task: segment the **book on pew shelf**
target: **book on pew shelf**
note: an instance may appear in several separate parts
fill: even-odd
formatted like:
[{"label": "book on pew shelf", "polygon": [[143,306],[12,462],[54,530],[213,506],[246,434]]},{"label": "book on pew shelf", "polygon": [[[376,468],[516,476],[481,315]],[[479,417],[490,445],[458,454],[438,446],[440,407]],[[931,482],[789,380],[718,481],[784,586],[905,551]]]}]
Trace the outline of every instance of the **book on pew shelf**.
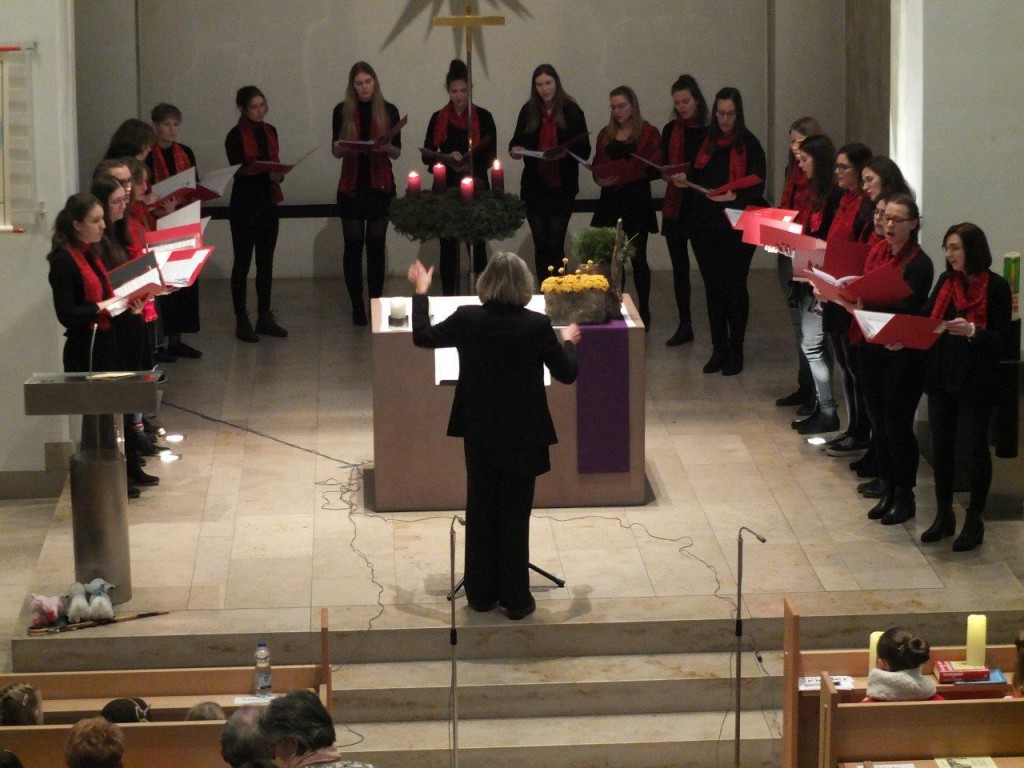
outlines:
[{"label": "book on pew shelf", "polygon": [[187,287],[193,284],[213,251],[214,247],[203,247],[196,249],[189,249],[172,252],[160,268],[162,280],[166,286],[173,289]]},{"label": "book on pew shelf", "polygon": [[[821,676],[803,676],[798,678],[798,690],[803,691],[820,690],[821,686]],[[833,685],[839,690],[853,690],[854,686],[854,680],[852,676],[834,675],[829,677]]]},{"label": "book on pew shelf", "polygon": [[995,668],[990,670],[988,678],[976,680],[956,680],[953,684],[959,686],[986,685],[1008,685],[1009,683],[1001,669]]},{"label": "book on pew shelf", "polygon": [[991,757],[985,756],[980,757],[960,757],[934,758],[938,768],[997,768],[997,765]]},{"label": "book on pew shelf", "polygon": [[[946,323],[935,318],[861,310],[854,310],[854,317],[864,335],[869,342],[882,345],[899,344],[906,348],[922,350],[929,349],[944,331]],[[939,665],[950,662],[937,661],[935,667],[938,675]],[[988,676],[988,669],[984,667],[984,675]],[[951,679],[942,682],[952,682]]]},{"label": "book on pew shelf", "polygon": [[117,267],[108,273],[115,297],[121,300],[120,304],[126,305],[140,299],[148,299],[166,292],[167,288],[162,278],[155,254],[147,253],[140,257],[129,261]]},{"label": "book on pew shelf", "polygon": [[934,665],[933,673],[940,683],[951,683],[961,681],[987,681],[990,677],[990,670],[987,666],[969,665],[964,661],[937,660]]}]

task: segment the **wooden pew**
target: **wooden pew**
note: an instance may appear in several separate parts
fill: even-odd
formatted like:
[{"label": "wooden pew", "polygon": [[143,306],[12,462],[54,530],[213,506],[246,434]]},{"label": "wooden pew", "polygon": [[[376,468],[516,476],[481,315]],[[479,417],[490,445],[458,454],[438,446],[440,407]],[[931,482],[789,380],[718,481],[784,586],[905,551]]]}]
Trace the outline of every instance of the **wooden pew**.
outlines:
[{"label": "wooden pew", "polygon": [[[818,691],[799,691],[799,677],[816,676],[825,668],[833,675],[846,675],[854,678],[854,691],[838,691],[841,703],[859,702],[864,698],[868,668],[867,637],[862,649],[803,650],[800,646],[800,616],[794,601],[786,598],[784,602],[783,694],[783,719],[782,768],[802,768],[818,764],[821,720]],[[939,692],[947,699],[1001,698],[1009,693],[1009,684],[980,684],[967,686],[939,685]],[[993,645],[986,649],[986,664],[1001,669],[1010,680],[1016,659],[1015,645]],[[961,646],[931,648],[931,660],[922,669],[930,675],[935,661],[942,659],[955,660],[965,658],[965,648]]]},{"label": "wooden pew", "polygon": [[826,673],[822,672],[823,686],[820,698],[820,743],[818,768],[835,768],[839,763],[869,760],[876,762],[904,761],[923,758],[980,756],[1003,757],[1020,756],[1024,751],[1024,699],[967,699],[938,701],[845,703]]}]

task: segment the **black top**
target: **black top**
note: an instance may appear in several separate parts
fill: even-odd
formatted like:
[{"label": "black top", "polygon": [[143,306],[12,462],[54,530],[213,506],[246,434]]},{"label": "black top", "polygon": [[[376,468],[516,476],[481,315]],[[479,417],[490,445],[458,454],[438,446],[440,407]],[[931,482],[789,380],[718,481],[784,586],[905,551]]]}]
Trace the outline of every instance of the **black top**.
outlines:
[{"label": "black top", "polygon": [[[230,201],[230,207],[259,208],[274,208],[273,195],[273,184],[268,173],[255,175],[235,176]],[[225,148],[229,165],[246,165],[241,132],[236,124],[228,133],[225,140]],[[257,161],[271,161],[267,138],[257,123],[251,123],[254,127],[252,132],[257,145]],[[272,125],[264,123],[276,137],[278,132]]]},{"label": "black top", "polygon": [[[474,152],[472,173],[478,188],[489,189],[489,179],[488,170],[497,156],[497,134],[494,119],[489,111],[473,104],[473,117],[479,126],[480,142],[485,146]],[[448,154],[456,151],[464,153],[468,150],[468,131],[449,123],[446,140],[439,145],[434,145],[434,130],[440,112],[435,112],[431,117],[427,128],[423,146],[428,149]],[[464,174],[446,166],[446,182],[449,187],[458,184]],[[435,164],[434,160],[423,157],[424,162],[430,169]]]},{"label": "black top", "polygon": [[[58,321],[68,330],[66,334],[77,332],[90,332],[99,310],[97,303],[87,303],[85,299],[85,288],[82,275],[72,255],[64,248],[54,254],[49,262],[49,281],[52,290],[54,307]],[[100,281],[105,270],[100,266],[96,257],[91,253],[85,257]]]},{"label": "black top", "polygon": [[[645,173],[641,177],[625,183],[602,187],[596,210],[591,221],[591,227],[615,227],[618,219],[622,217],[624,230],[631,235],[641,232],[657,232],[657,218],[652,202],[651,179],[654,169],[644,166]],[[638,138],[626,142],[615,139],[605,142],[599,139],[599,151],[597,157],[613,162],[618,161],[640,163],[632,158],[633,154],[638,153]],[[650,125],[644,122],[645,129]]]},{"label": "black top", "polygon": [[[708,130],[707,126],[696,125],[683,127],[685,136],[682,162],[687,162],[692,164]],[[695,192],[688,188],[677,189],[681,195],[680,210],[679,217],[673,221],[662,219],[662,232],[671,222],[678,226],[683,226],[686,222],[685,210],[691,206]],[[671,119],[664,127],[661,133],[662,155],[662,164],[668,164],[671,140],[676,121]]]},{"label": "black top", "polygon": [[[724,212],[726,208],[743,209],[752,205],[767,205],[764,198],[766,170],[766,156],[758,139],[747,130],[743,139],[746,145],[747,162],[746,174],[756,175],[762,179],[761,183],[750,188],[736,191],[736,199],[729,202],[716,202],[699,193],[693,196],[693,204],[686,209],[687,218],[693,225],[716,230],[729,231],[731,227]],[[730,150],[716,147],[708,162],[702,169],[692,168],[687,178],[694,183],[712,190],[729,182],[729,172]]]},{"label": "black top", "polygon": [[[567,154],[563,159],[557,161],[561,185],[556,188],[547,187],[540,170],[541,159],[526,157],[522,158],[524,165],[521,180],[521,196],[529,209],[541,209],[554,214],[571,213],[572,203],[579,191],[579,163]],[[563,109],[565,126],[557,128],[557,138],[559,145],[577,136],[589,133],[583,111],[575,102],[565,101]],[[529,111],[528,103],[521,108],[514,133],[508,147],[519,146],[532,150],[539,150],[540,126],[528,132],[526,128]],[[585,160],[590,158],[592,149],[589,136],[585,136],[568,149]]]},{"label": "black top", "polygon": [[[974,339],[943,333],[930,350],[926,391],[965,394],[974,397],[993,397],[999,361],[1007,357],[1012,336],[1011,327],[1011,293],[1007,280],[990,270],[987,291],[987,328],[976,326]],[[921,314],[930,315],[939,294],[951,274],[945,270],[941,275]],[[950,320],[962,315],[957,312],[954,304],[951,300],[943,320]]]},{"label": "black top", "polygon": [[153,154],[157,152],[162,153],[170,177],[185,170],[189,167],[197,168],[197,181],[198,179],[198,172],[196,160],[193,150],[186,145],[176,142],[184,152],[188,159],[190,164],[181,168],[177,168],[175,162],[173,145],[167,148],[161,148],[158,143],[153,146],[150,153],[145,160],[150,172],[151,181],[155,177],[154,168]]},{"label": "black top", "polygon": [[554,379],[567,384],[574,382],[577,375],[576,349],[570,342],[560,342],[547,316],[527,309],[494,303],[461,306],[447,319],[436,325],[430,325],[428,296],[417,293],[413,298],[413,341],[418,346],[432,348],[456,346],[459,356],[459,372],[447,434],[456,437],[463,437],[470,443],[501,448],[525,448],[546,447],[558,441],[547,404],[543,371],[546,364]]},{"label": "black top", "polygon": [[[843,190],[837,186],[832,189],[821,210],[820,221],[817,226],[812,228],[810,223],[804,228],[807,235],[818,238],[822,240],[826,239],[834,218],[839,206],[840,201],[844,194]],[[812,215],[812,222],[814,216],[817,212]]]},{"label": "black top", "polygon": [[[356,157],[343,158],[342,162],[359,162],[354,196],[338,194],[337,199],[340,215],[344,218],[354,218],[369,219],[387,216],[391,200],[395,195],[394,189],[387,192],[371,189],[369,159],[371,154],[363,152]],[[372,116],[372,103],[359,101],[357,105],[359,113],[360,131],[355,140],[366,141],[371,140]],[[332,115],[332,142],[341,137],[343,101],[335,106]],[[389,126],[399,123],[400,117],[397,107],[386,100],[384,104]],[[393,146],[401,148],[401,131],[390,141]]]}]

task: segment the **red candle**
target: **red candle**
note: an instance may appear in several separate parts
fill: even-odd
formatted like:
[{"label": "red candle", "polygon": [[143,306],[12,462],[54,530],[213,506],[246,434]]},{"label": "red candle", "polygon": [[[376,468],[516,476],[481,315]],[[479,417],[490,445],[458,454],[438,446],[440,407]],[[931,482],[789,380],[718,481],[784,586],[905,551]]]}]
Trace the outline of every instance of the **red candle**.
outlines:
[{"label": "red candle", "polygon": [[471,177],[466,177],[461,180],[460,189],[461,199],[464,206],[471,206],[474,198],[474,179]]},{"label": "red candle", "polygon": [[408,179],[407,196],[420,197],[421,183],[420,175],[415,171],[411,171],[408,175]]},{"label": "red candle", "polygon": [[443,194],[446,190],[446,167],[441,163],[437,163],[432,167],[433,183],[432,192],[439,194]]},{"label": "red candle", "polygon": [[504,170],[499,160],[495,159],[490,171],[491,188],[495,196],[499,196],[504,194]]}]

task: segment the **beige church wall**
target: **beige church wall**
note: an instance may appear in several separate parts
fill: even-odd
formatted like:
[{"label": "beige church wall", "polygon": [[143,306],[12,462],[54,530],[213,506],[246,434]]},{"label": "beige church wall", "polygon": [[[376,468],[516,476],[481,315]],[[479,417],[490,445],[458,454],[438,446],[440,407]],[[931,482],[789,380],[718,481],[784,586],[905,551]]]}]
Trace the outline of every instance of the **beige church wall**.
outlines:
[{"label": "beige church wall", "polygon": [[0,344],[5,360],[0,375],[0,497],[39,495],[54,490],[43,487],[46,479],[32,474],[44,467],[44,444],[68,440],[68,420],[63,418],[26,417],[23,413],[23,383],[32,373],[60,370],[63,338],[55,317],[46,275],[52,218],[76,186],[77,164],[75,135],[74,52],[70,4],[53,0],[5,0],[0,5],[0,43],[36,43],[36,50],[30,54],[33,100],[36,197],[46,212],[23,234],[0,234]]},{"label": "beige church wall", "polygon": [[891,36],[890,25],[892,0],[854,0],[846,3],[846,141],[859,141],[868,145],[876,154],[889,155],[890,57]]}]

